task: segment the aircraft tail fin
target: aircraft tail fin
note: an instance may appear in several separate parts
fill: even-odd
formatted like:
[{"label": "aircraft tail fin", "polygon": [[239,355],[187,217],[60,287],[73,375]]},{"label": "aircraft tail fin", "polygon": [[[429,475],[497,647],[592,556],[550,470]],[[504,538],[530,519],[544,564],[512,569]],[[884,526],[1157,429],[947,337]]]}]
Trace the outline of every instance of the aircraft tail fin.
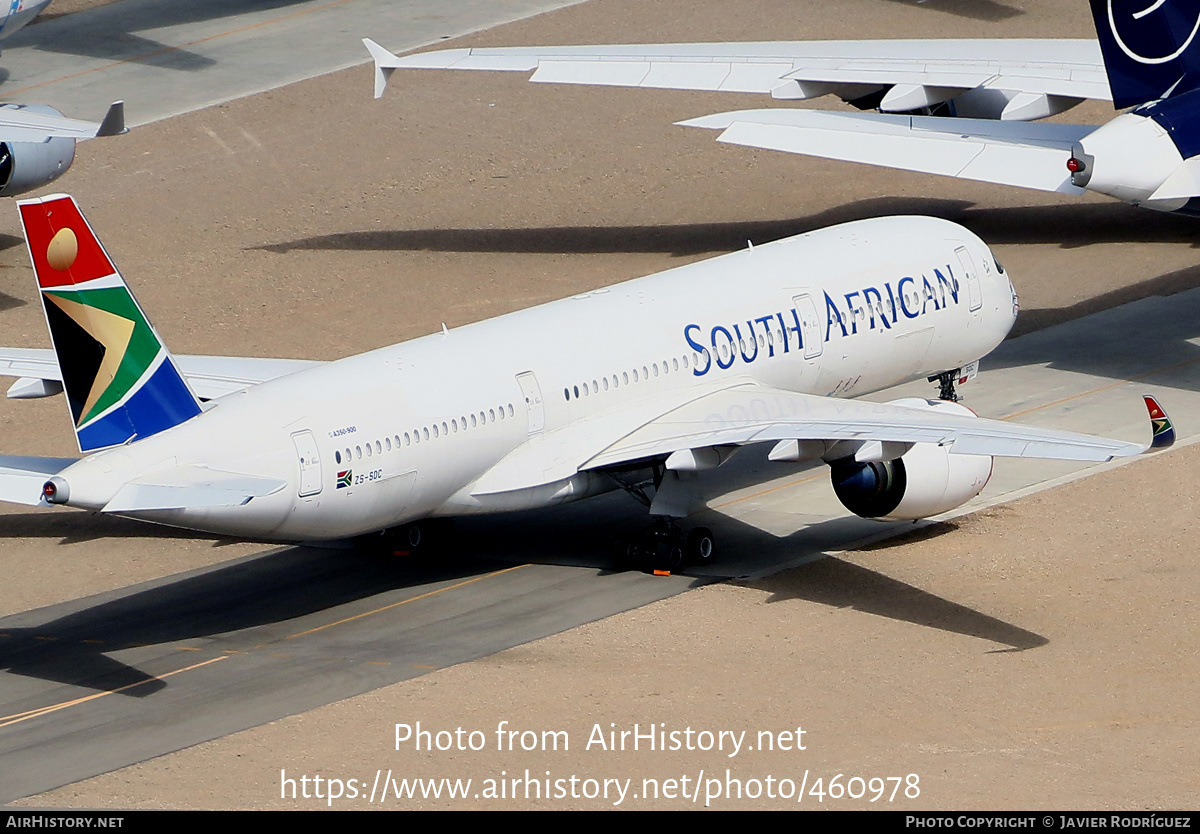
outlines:
[{"label": "aircraft tail fin", "polygon": [[1200,87],[1200,0],[1090,0],[1091,6],[1115,107],[1121,109],[1177,95]]},{"label": "aircraft tail fin", "polygon": [[86,452],[126,443],[166,430],[200,413],[201,406],[180,373],[175,362],[71,197],[60,194],[18,202],[30,256],[37,276],[41,298],[81,451]]}]

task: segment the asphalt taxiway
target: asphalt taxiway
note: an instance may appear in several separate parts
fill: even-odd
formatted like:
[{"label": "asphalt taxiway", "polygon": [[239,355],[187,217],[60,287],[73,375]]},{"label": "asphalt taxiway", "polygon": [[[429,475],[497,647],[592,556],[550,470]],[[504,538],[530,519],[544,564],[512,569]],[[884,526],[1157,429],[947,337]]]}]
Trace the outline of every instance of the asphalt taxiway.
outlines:
[{"label": "asphalt taxiway", "polygon": [[[680,118],[741,106],[720,95],[541,87],[514,76],[421,73],[371,102],[369,71],[358,67],[147,125],[122,138],[83,145],[75,169],[53,189],[73,192],[173,351],[331,358],[665,268],[679,262],[841,220],[900,211],[938,214],[963,222],[995,246],[1021,292],[1026,335],[1003,346],[963,393],[981,414],[1138,440],[1148,432],[1138,393],[1156,391],[1187,439],[1197,407],[1194,225],[1115,204],[1032,194],[717,146],[706,132],[671,127]],[[640,522],[639,508],[616,497],[550,514],[481,520],[462,525],[466,560],[436,567],[379,564],[328,551],[274,549],[153,530],[81,513],[3,514],[0,705],[0,797],[11,799],[483,655],[678,592],[710,577],[659,578],[605,571],[600,541],[613,527]],[[1087,17],[1065,1],[991,17],[954,13],[980,4],[854,2],[840,5],[757,2],[688,4],[688,16],[671,5],[598,0],[472,36],[466,43],[865,37],[862,20],[874,20],[892,36],[1089,35]],[[719,571],[752,576],[812,560],[879,534],[878,524],[844,517],[819,471],[776,470],[747,451],[714,485],[711,519],[726,552]],[[985,602],[940,575],[871,580],[865,597],[828,578],[843,561],[825,560],[798,599],[880,613],[889,619],[839,620],[823,639],[871,643],[885,630],[938,660],[937,646],[903,624],[985,641],[988,651],[1045,648],[1055,633],[1026,612],[1017,581]],[[45,333],[14,217],[0,226],[0,307],[12,345],[44,347]],[[72,440],[60,400],[0,403],[0,435],[11,453],[70,454]],[[914,713],[951,690],[966,710],[989,695],[956,682],[976,665],[955,655],[921,666],[927,679],[861,695]],[[985,502],[1077,476],[1070,465],[999,465]],[[823,687],[851,701],[836,663],[814,666],[802,684],[765,683],[745,696],[795,712],[791,692]],[[678,700],[664,666],[642,683],[684,718],[705,693]],[[746,635],[736,610],[713,627],[742,647],[766,643],[759,619]],[[215,65],[200,61],[186,74],[145,61],[147,74],[205,80]],[[1164,641],[1196,637],[1194,616],[1164,622]],[[670,631],[672,644],[701,662],[709,643]],[[775,606],[776,632],[820,616]],[[1020,671],[987,672],[993,691],[1020,690]],[[472,711],[483,696],[463,686],[441,703]],[[1143,679],[1144,686],[1174,691],[1176,678]],[[267,789],[279,769],[251,776]],[[904,680],[903,655],[888,678]],[[1110,769],[1130,761],[1105,754]],[[797,26],[781,33],[781,14]]]}]

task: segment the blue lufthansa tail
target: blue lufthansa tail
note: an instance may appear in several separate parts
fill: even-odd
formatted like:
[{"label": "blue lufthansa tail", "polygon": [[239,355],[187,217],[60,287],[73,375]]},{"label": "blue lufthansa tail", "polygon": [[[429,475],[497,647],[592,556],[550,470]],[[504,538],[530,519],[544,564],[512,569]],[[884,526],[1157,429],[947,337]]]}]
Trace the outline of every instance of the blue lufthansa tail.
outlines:
[{"label": "blue lufthansa tail", "polygon": [[1115,107],[1121,109],[1168,98],[1200,88],[1200,0],[1090,0],[1091,6]]}]

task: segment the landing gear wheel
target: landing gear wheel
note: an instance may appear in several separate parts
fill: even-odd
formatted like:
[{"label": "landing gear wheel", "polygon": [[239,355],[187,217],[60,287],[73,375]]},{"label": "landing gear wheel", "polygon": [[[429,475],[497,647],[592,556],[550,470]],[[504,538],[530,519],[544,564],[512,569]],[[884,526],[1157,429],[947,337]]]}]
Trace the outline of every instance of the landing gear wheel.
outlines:
[{"label": "landing gear wheel", "polygon": [[670,543],[667,548],[665,563],[667,570],[674,571],[680,569],[684,563],[684,552],[682,547],[676,543]]},{"label": "landing gear wheel", "polygon": [[693,528],[688,534],[684,546],[684,554],[689,562],[699,565],[706,565],[713,562],[715,554],[715,541],[711,530],[704,527]]}]

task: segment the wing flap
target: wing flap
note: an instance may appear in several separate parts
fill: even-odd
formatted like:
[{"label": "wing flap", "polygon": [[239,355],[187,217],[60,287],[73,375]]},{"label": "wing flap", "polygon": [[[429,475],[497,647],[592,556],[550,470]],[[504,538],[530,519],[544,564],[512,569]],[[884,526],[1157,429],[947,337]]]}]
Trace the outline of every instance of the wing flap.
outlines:
[{"label": "wing flap", "polygon": [[1096,128],[1088,126],[872,114],[854,114],[780,109],[725,113],[684,121],[680,125],[723,129],[717,141],[741,145],[1054,192],[1077,194],[1083,190],[1073,185],[1065,165],[1073,144]]}]

